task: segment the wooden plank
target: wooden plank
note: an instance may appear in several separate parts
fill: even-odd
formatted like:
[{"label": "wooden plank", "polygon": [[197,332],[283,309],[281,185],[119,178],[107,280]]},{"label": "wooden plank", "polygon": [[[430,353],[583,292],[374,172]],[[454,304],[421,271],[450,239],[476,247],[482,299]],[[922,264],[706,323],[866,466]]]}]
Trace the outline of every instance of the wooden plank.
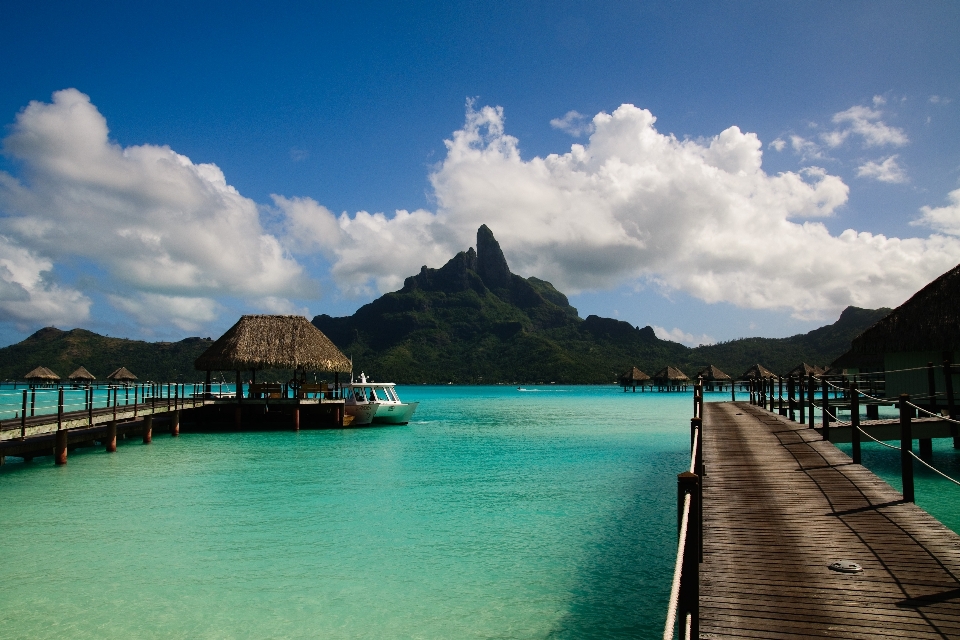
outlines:
[{"label": "wooden plank", "polygon": [[[915,505],[903,502],[902,495],[806,427],[746,403],[708,403],[704,409],[704,560],[700,570],[700,638],[960,638],[960,537]],[[828,564],[843,559],[855,560],[865,568],[861,574],[843,574],[828,570]]]}]

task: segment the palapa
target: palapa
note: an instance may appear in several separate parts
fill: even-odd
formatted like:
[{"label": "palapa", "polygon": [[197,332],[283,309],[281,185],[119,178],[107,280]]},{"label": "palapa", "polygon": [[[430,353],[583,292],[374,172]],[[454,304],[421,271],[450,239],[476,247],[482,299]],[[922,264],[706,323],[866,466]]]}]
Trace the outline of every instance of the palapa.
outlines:
[{"label": "palapa", "polygon": [[652,378],[634,366],[631,369],[620,376],[620,380],[621,384],[637,383],[649,380]]},{"label": "palapa", "polygon": [[97,378],[84,367],[81,366],[73,372],[67,378],[72,381],[93,381]]},{"label": "palapa", "polygon": [[805,363],[801,363],[789,371],[785,376],[786,377],[803,375],[804,376],[812,375],[818,377],[824,373],[824,369],[821,367]]},{"label": "palapa", "polygon": [[131,372],[124,367],[121,367],[116,370],[107,376],[107,379],[112,380],[125,382],[128,381],[134,381],[138,378]]},{"label": "palapa", "polygon": [[739,379],[743,380],[763,378],[764,379],[780,379],[775,373],[759,364],[755,364],[742,374]]},{"label": "palapa", "polygon": [[353,369],[350,360],[318,329],[303,316],[259,315],[245,315],[195,361],[195,369],[203,371],[240,371],[266,369],[285,369],[333,372],[349,372]]},{"label": "palapa", "polygon": [[653,375],[654,380],[663,381],[678,382],[689,381],[689,378],[683,372],[676,368],[671,366],[667,366]]},{"label": "palapa", "polygon": [[26,374],[23,378],[29,381],[48,382],[55,382],[61,380],[60,376],[48,368],[41,366],[39,366]]},{"label": "palapa", "polygon": [[850,350],[834,361],[833,367],[850,367],[883,366],[885,353],[911,352],[952,352],[960,350],[960,309],[956,303],[960,293],[960,264],[931,282],[886,316],[852,340]]},{"label": "palapa", "polygon": [[698,372],[697,376],[706,382],[715,381],[730,381],[731,377],[730,376],[713,365],[709,365]]}]

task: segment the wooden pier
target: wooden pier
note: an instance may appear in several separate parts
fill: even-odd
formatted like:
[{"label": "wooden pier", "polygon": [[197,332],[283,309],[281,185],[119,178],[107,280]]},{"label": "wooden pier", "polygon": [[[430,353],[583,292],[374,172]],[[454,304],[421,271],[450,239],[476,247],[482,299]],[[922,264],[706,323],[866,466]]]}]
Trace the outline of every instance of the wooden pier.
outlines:
[{"label": "wooden pier", "polygon": [[[703,561],[699,568],[699,638],[960,638],[960,538],[864,467],[856,465],[815,430],[751,404],[730,402],[703,404]],[[830,564],[847,559],[862,565],[862,573],[842,573],[830,569]]]}]

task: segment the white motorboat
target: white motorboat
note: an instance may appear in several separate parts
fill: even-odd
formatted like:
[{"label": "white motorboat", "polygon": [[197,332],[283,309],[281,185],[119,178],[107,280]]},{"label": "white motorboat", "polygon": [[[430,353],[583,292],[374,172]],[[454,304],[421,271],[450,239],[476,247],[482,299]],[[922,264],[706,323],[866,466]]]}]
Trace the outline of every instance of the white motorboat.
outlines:
[{"label": "white motorboat", "polygon": [[[373,404],[377,405],[373,419],[373,423],[389,424],[407,424],[418,406],[418,402],[405,403],[400,400],[396,392],[394,383],[375,383],[368,380],[362,371],[358,380],[354,380],[352,376],[350,383],[344,385],[345,411],[350,415],[358,407],[367,406]],[[358,425],[355,417],[353,424]]]},{"label": "white motorboat", "polygon": [[345,399],[345,413],[354,418],[350,421],[349,426],[366,426],[372,423],[380,405],[378,402],[355,402],[351,403],[349,399]]}]

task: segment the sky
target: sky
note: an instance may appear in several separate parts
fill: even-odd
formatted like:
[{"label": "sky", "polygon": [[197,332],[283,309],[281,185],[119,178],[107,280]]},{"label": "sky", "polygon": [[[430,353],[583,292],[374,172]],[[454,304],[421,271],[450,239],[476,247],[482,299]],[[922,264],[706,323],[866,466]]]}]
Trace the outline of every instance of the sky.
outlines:
[{"label": "sky", "polygon": [[960,6],[952,2],[626,2],[248,3],[9,3],[0,22],[0,141],[0,346],[17,342],[44,326],[83,327],[106,335],[152,340],[219,335],[245,313],[349,314],[426,266],[437,267],[472,245],[481,223],[492,228],[514,273],[551,280],[580,311],[654,327],[659,336],[692,345],[752,336],[784,337],[835,321],[845,306],[894,307],[960,261]]}]

